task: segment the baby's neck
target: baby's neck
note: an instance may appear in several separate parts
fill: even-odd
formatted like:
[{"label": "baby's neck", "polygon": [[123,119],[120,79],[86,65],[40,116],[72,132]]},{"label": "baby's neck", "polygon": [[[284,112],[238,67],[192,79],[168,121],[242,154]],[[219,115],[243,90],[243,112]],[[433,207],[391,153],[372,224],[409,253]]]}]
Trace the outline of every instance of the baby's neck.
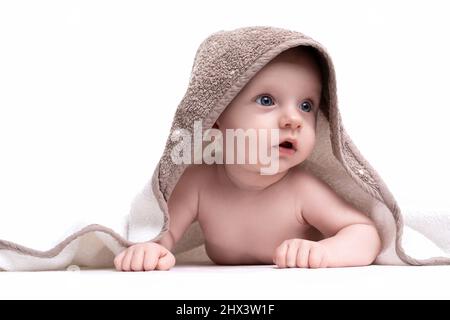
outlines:
[{"label": "baby's neck", "polygon": [[281,180],[288,174],[289,170],[284,171],[273,175],[262,175],[259,171],[254,172],[244,168],[239,165],[217,165],[218,174],[222,176],[229,182],[236,187],[243,190],[248,191],[256,191],[254,192],[262,191],[273,185]]}]

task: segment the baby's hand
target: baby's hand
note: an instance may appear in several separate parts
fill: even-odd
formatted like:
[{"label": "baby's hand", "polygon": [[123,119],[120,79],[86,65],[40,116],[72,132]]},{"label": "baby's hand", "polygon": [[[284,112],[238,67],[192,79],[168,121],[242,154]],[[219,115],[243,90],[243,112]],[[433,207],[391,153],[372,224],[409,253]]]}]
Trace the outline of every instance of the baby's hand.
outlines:
[{"label": "baby's hand", "polygon": [[280,268],[293,267],[308,268],[325,268],[328,264],[328,255],[325,246],[318,242],[300,239],[292,239],[284,241],[276,250],[272,261]]},{"label": "baby's hand", "polygon": [[123,251],[114,258],[114,265],[118,271],[150,271],[155,269],[158,270],[168,270],[175,265],[175,257],[168,249],[161,245],[153,242],[148,242],[144,243],[140,243],[132,246]]}]

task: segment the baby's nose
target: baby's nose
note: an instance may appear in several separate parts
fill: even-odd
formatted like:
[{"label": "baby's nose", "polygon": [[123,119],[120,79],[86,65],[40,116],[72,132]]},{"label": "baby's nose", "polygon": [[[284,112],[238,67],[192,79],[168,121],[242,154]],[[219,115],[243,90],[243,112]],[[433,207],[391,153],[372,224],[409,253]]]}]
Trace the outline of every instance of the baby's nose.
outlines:
[{"label": "baby's nose", "polygon": [[302,119],[297,110],[292,111],[291,110],[284,112],[280,117],[280,126],[281,128],[285,128],[298,129],[302,124]]}]

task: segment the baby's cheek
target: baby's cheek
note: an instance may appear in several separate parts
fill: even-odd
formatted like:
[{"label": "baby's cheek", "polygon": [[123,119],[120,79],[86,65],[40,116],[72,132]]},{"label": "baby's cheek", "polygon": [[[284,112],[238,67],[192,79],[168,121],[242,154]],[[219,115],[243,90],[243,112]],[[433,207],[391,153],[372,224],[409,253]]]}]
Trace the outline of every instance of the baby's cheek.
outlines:
[{"label": "baby's cheek", "polygon": [[303,157],[306,158],[311,154],[314,148],[315,143],[316,139],[315,130],[312,129],[312,130],[308,128],[309,130],[303,132],[300,138],[299,147],[299,149]]}]

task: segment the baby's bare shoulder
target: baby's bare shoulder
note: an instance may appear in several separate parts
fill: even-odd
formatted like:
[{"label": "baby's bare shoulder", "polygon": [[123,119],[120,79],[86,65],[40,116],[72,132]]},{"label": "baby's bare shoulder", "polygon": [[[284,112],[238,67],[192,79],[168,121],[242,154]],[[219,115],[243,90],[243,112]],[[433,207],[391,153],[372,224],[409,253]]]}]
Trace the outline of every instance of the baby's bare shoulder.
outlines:
[{"label": "baby's bare shoulder", "polygon": [[187,167],[184,171],[181,177],[179,182],[188,184],[191,186],[199,186],[204,185],[211,176],[213,174],[212,165],[200,164],[192,164]]},{"label": "baby's bare shoulder", "polygon": [[372,223],[365,213],[361,212],[337,193],[330,185],[312,173],[305,170],[296,170],[296,189],[298,193],[302,195],[302,208],[301,213],[304,220],[315,227],[325,235],[329,236],[334,234],[342,228],[350,224],[359,223],[370,224]]},{"label": "baby's bare shoulder", "polygon": [[185,170],[185,172],[189,175],[197,177],[205,176],[211,174],[212,169],[213,165],[201,164],[191,164],[193,165],[189,165]]},{"label": "baby's bare shoulder", "polygon": [[193,164],[186,167],[180,177],[176,183],[172,192],[169,199],[169,207],[172,207],[172,212],[176,211],[175,207],[179,205],[183,207],[189,207],[193,210],[197,207],[198,203],[199,195],[202,190],[204,185],[207,180],[208,172],[208,168],[201,164]]},{"label": "baby's bare shoulder", "polygon": [[339,201],[339,197],[337,193],[332,189],[330,185],[315,175],[311,172],[303,168],[295,168],[292,173],[296,191],[303,196],[303,201],[316,201],[320,198],[324,204],[328,200],[334,201]]},{"label": "baby's bare shoulder", "polygon": [[307,189],[311,189],[311,187],[319,189],[325,189],[327,186],[324,182],[312,173],[309,171],[301,167],[294,167],[291,173],[293,181],[297,187],[298,188]]}]

